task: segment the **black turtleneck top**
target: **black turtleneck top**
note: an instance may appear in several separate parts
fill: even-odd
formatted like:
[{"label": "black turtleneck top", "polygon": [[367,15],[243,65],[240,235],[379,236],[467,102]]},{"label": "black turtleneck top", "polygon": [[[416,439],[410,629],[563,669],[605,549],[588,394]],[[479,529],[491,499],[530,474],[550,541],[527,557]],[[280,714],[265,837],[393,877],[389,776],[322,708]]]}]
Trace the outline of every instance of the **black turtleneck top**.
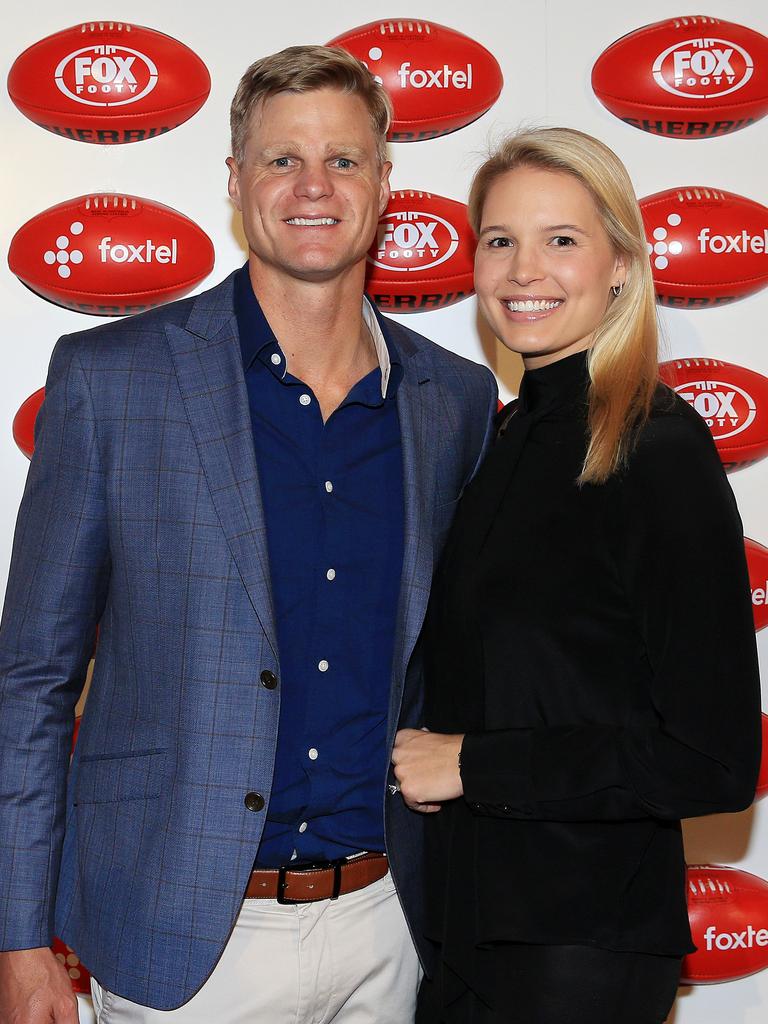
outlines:
[{"label": "black turtleneck top", "polygon": [[707,427],[687,404],[660,384],[652,412],[624,469],[603,485],[577,484],[586,449],[588,376],[583,352],[525,374],[514,414],[462,499],[433,588],[424,639],[427,673],[425,723],[432,731],[467,733],[462,750],[463,796],[428,818],[427,934],[442,945],[444,959],[463,977],[474,972],[479,949],[497,942],[584,944],[609,949],[676,955],[691,951],[679,818],[745,808],[752,802],[760,754],[760,698],[755,639],[740,517]]}]

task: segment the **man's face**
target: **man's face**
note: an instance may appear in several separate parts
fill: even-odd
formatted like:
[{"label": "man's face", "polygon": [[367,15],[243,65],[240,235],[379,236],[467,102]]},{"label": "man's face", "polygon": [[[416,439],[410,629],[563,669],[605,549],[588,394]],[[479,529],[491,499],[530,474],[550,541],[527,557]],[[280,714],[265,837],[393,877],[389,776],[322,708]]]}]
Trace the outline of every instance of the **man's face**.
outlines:
[{"label": "man's face", "polygon": [[378,221],[388,202],[390,163],[378,164],[376,141],[367,108],[358,96],[327,88],[305,93],[278,93],[259,104],[252,114],[244,155],[239,165],[230,157],[229,195],[242,214],[244,231],[251,251],[263,267],[295,279],[326,282],[342,276],[353,268],[361,267],[375,234]]}]

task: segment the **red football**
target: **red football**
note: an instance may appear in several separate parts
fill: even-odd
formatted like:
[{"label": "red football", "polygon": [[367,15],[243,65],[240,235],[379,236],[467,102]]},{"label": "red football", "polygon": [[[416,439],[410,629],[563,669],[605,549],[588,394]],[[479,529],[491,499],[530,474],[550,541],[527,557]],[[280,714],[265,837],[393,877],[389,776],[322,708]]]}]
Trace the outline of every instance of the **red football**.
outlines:
[{"label": "red football", "polygon": [[768,549],[755,541],[745,537],[745,547],[751,588],[753,612],[756,631],[764,628],[768,623]]},{"label": "red football", "polygon": [[647,242],[658,299],[663,305],[693,309],[725,304],[758,291],[768,284],[768,208],[749,198],[709,187],[693,186],[663,191],[639,200],[646,231]]},{"label": "red football", "polygon": [[768,38],[753,29],[705,16],[691,16],[670,19],[642,27],[618,39],[600,55],[592,70],[592,86],[597,97],[609,111],[632,126],[664,137],[692,139],[725,135],[754,123],[768,113]]},{"label": "red football", "polygon": [[81,962],[78,955],[57,936],[53,941],[52,950],[56,958],[66,969],[71,981],[73,992],[91,996],[90,973]]},{"label": "red football", "polygon": [[212,242],[199,226],[172,208],[138,197],[113,193],[78,197],[50,208],[25,223],[12,238],[8,259],[10,268],[27,286],[50,301],[84,313],[112,316],[138,312],[185,295],[210,273],[215,258]]},{"label": "red football", "polygon": [[723,464],[729,469],[750,463],[768,454],[768,378],[750,369],[710,358],[694,357],[671,360],[659,366],[660,378],[671,387],[699,413],[710,428]]},{"label": "red football", "polygon": [[728,981],[744,977],[768,967],[768,882],[759,877],[731,867],[714,865],[688,866],[688,910],[693,939],[698,951],[684,958],[681,980],[682,984],[701,984]]},{"label": "red football", "polygon": [[763,713],[761,717],[762,731],[762,755],[758,779],[756,789],[755,799],[761,799],[768,794],[768,715]]},{"label": "red football", "polygon": [[475,239],[467,219],[467,208],[463,203],[427,192],[404,190],[392,193],[387,209],[379,221],[377,237],[368,253],[366,289],[380,308],[397,313],[417,312],[448,306],[472,294]]},{"label": "red football", "polygon": [[15,442],[25,456],[30,459],[34,450],[34,427],[36,418],[45,396],[45,387],[37,390],[22,403],[13,420],[12,431]]},{"label": "red football", "polygon": [[328,45],[343,47],[363,62],[388,92],[394,108],[394,117],[388,137],[395,142],[418,141],[438,137],[466,126],[484,114],[498,99],[503,85],[501,69],[494,56],[483,46],[460,32],[432,22],[413,19],[378,20],[351,30],[331,40]]},{"label": "red football", "polygon": [[92,21],[69,28],[42,39],[24,51],[15,61],[8,76],[8,92],[18,109],[39,126],[64,137],[90,143],[115,144],[139,141],[168,132],[193,116],[205,102],[210,90],[210,77],[206,66],[192,50],[176,39],[149,28],[112,21]]}]

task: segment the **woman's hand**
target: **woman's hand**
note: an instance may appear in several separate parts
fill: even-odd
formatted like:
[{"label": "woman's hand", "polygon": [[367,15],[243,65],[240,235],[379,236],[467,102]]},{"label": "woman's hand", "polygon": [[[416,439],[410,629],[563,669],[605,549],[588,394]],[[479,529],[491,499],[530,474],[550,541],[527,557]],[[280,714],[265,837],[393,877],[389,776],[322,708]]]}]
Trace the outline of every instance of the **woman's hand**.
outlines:
[{"label": "woman's hand", "polygon": [[443,734],[413,729],[402,729],[397,733],[392,758],[395,776],[406,804],[413,810],[427,813],[439,810],[442,802],[461,796],[463,791],[458,762],[464,734]]}]

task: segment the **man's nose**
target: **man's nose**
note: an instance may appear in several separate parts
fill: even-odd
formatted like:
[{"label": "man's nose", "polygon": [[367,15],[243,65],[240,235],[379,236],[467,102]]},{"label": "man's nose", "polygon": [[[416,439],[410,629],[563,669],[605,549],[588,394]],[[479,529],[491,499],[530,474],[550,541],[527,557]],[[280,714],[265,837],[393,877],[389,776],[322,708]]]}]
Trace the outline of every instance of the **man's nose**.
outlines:
[{"label": "man's nose", "polygon": [[298,196],[305,197],[314,201],[331,195],[334,190],[331,176],[324,162],[309,162],[305,163],[295,181],[294,193]]}]

